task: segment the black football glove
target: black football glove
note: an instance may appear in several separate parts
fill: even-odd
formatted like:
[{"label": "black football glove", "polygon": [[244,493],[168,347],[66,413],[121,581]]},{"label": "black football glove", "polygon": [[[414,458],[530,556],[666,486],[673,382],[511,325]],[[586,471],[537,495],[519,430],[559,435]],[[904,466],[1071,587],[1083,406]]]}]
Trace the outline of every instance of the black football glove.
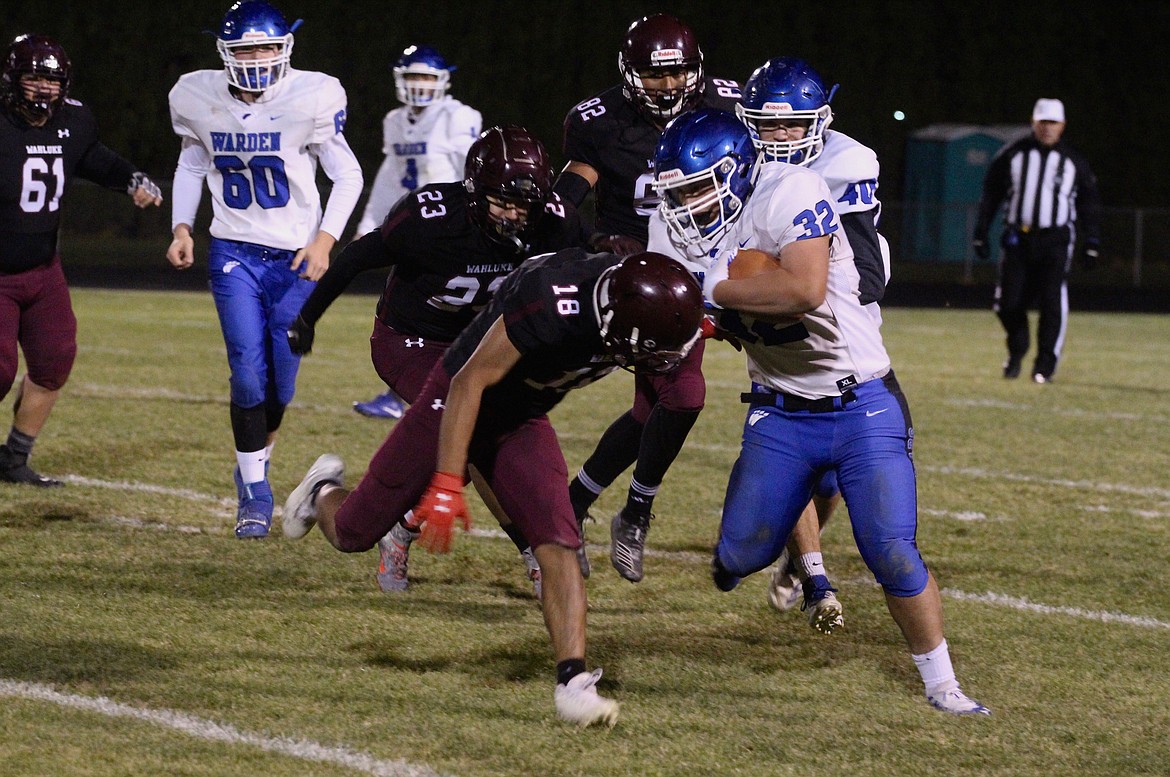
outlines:
[{"label": "black football glove", "polygon": [[290,350],[296,355],[308,355],[311,351],[315,332],[314,326],[306,322],[299,314],[292,323],[286,333]]},{"label": "black football glove", "polygon": [[1081,261],[1081,267],[1088,272],[1096,268],[1099,258],[1099,245],[1095,242],[1087,242],[1082,246]]},{"label": "black football glove", "polygon": [[588,242],[589,248],[595,252],[603,252],[616,254],[622,258],[645,251],[645,247],[639,240],[623,235],[608,235],[601,233],[593,233]]},{"label": "black football glove", "polygon": [[990,248],[985,238],[975,238],[972,242],[972,246],[975,256],[981,260],[987,260],[990,256]]}]

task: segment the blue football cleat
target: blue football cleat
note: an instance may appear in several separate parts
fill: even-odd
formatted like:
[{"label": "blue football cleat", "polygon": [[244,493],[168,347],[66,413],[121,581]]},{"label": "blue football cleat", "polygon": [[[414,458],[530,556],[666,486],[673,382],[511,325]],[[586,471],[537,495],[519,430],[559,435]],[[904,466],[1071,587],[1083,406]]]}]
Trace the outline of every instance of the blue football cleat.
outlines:
[{"label": "blue football cleat", "polygon": [[391,389],[385,392],[366,402],[354,402],[353,407],[356,412],[369,417],[399,419],[405,414],[405,404]]}]

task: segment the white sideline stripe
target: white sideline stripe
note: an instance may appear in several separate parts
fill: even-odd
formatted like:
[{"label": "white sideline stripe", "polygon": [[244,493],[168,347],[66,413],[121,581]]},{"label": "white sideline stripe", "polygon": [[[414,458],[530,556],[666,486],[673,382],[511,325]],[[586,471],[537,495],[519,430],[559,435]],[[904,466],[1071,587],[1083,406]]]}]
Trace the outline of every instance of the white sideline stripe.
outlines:
[{"label": "white sideline stripe", "polygon": [[380,777],[442,777],[439,773],[425,766],[411,764],[402,760],[386,761],[343,747],[332,747],[305,740],[280,737],[268,737],[241,731],[230,725],[204,719],[175,710],[141,708],[119,703],[105,697],[90,697],[60,692],[46,685],[0,679],[0,695],[50,703],[63,707],[96,713],[115,718],[130,718],[162,726],[204,741],[253,746],[263,750],[304,760],[333,764]]},{"label": "white sideline stripe", "polygon": [[[1103,418],[1112,420],[1133,421],[1145,423],[1164,423],[1168,420],[1166,416],[1120,412],[1110,412],[1092,411],[1075,408],[1056,408],[1045,404],[1043,410],[1046,414],[1058,416],[1081,418]],[[1032,412],[1037,410],[1039,406],[1025,403],[1016,403],[991,399],[952,399],[944,400],[944,404],[960,407],[986,408]]]},{"label": "white sideline stripe", "polygon": [[966,601],[972,601],[1006,607],[1034,613],[1064,615],[1082,619],[1098,621],[1106,623],[1120,623],[1148,628],[1170,629],[1170,623],[1143,616],[1135,616],[1122,613],[1103,611],[1090,611],[1075,607],[1053,606],[1032,602],[1026,599],[988,592],[981,594],[975,594],[947,588],[943,588],[940,593],[951,598]]},{"label": "white sideline stripe", "polygon": [[1072,489],[1085,489],[1170,500],[1170,489],[1148,486],[1133,486],[1122,484],[1094,482],[1083,480],[1073,480],[1054,478],[1048,478],[1006,471],[990,471],[977,468],[969,468],[946,466],[928,466],[919,466],[921,470],[939,474],[949,474],[970,477],[1060,486]]},{"label": "white sideline stripe", "polygon": [[[1170,623],[1143,616],[1135,616],[1118,613],[1089,611],[1078,608],[1037,604],[1024,599],[995,593],[971,594],[953,589],[943,589],[942,593],[952,598],[1011,607],[1046,614],[1059,614],[1110,623],[1114,622],[1152,628],[1170,628]],[[146,522],[136,519],[111,515],[106,521],[113,524],[165,531],[214,534],[219,532],[198,527]],[[708,564],[710,555],[688,551],[663,551],[647,547],[645,556],[681,562]],[[948,511],[922,510],[925,514],[940,515],[968,521],[987,519],[983,513],[956,513]],[[497,529],[472,529],[468,534],[474,537],[493,539],[506,539],[508,535]],[[114,487],[141,486],[145,489],[165,493],[171,491],[183,491],[139,484],[113,483]],[[609,544],[586,543],[587,550],[592,553],[609,551]],[[215,498],[192,491],[184,491],[189,497],[206,501]],[[85,481],[90,484],[99,486],[106,482],[68,476],[68,480]]]}]

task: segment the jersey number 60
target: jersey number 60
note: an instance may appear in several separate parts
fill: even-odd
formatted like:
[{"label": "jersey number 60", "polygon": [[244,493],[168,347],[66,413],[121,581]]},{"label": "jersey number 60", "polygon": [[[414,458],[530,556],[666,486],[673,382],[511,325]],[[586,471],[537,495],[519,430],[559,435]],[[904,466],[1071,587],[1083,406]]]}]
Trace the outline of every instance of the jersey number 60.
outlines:
[{"label": "jersey number 60", "polygon": [[[221,172],[223,180],[223,199],[226,205],[234,209],[246,209],[255,201],[264,209],[284,207],[290,201],[289,185],[282,158],[272,155],[255,155],[245,163],[240,157],[233,155],[221,155],[214,158],[215,168]],[[251,171],[251,178],[246,174],[244,170]]]}]

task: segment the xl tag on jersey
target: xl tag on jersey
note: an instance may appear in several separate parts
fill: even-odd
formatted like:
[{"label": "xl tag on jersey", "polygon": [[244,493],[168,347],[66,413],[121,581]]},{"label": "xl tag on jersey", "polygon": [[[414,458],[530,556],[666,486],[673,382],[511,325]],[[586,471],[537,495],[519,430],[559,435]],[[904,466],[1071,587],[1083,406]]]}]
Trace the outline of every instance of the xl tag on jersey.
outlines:
[{"label": "xl tag on jersey", "polygon": [[847,390],[852,388],[858,385],[858,381],[855,376],[851,375],[847,377],[839,380],[836,383],[837,389],[843,393]]}]

